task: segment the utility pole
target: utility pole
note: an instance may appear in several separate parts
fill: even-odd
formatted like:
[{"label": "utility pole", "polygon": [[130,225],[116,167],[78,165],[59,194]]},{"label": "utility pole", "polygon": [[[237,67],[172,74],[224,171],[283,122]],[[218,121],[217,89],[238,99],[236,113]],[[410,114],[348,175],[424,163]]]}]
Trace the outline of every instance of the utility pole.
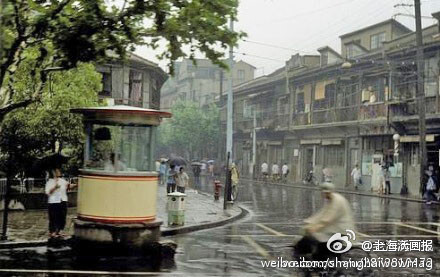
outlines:
[{"label": "utility pole", "polygon": [[[230,45],[229,52],[229,82],[227,104],[227,134],[226,151],[227,153],[231,153],[230,157],[232,160],[233,156],[232,153],[233,131],[233,95],[232,91],[233,73],[233,47],[234,46]],[[233,21],[231,17],[230,24],[230,30],[233,31]]]},{"label": "utility pole", "polygon": [[424,57],[423,42],[421,20],[420,0],[414,0],[415,13],[416,29],[416,37],[417,49],[416,53],[417,69],[417,82],[416,91],[418,103],[419,123],[419,134],[420,140],[419,144],[420,150],[420,192],[422,192],[424,175],[427,163],[426,137],[425,106],[424,78]]},{"label": "utility pole", "polygon": [[[226,171],[225,194],[224,196],[225,200],[224,209],[228,208],[227,207],[227,201],[231,201],[231,196],[230,194],[231,190],[230,185],[231,187],[231,179],[230,181],[231,176],[229,166],[233,157],[232,149],[233,147],[233,94],[232,90],[233,74],[233,47],[232,43],[229,47],[229,86],[227,102],[227,122],[226,145],[226,153],[227,159],[226,166],[227,164]],[[234,28],[232,15],[230,21],[230,29],[232,32]]]},{"label": "utility pole", "polygon": [[252,151],[252,170],[251,174],[253,179],[256,179],[256,143],[257,129],[256,110],[257,109],[254,109],[253,114],[253,124],[252,145],[253,146]]}]

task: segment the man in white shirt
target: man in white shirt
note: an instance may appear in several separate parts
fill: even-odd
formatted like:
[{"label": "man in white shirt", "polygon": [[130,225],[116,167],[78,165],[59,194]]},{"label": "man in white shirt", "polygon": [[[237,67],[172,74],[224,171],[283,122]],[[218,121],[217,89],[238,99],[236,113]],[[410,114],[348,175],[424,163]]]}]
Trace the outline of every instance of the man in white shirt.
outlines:
[{"label": "man in white shirt", "polygon": [[351,173],[352,179],[353,177],[353,181],[355,188],[356,190],[360,184],[361,186],[361,172],[358,166],[358,164],[356,164]]},{"label": "man in white shirt", "polygon": [[283,180],[286,181],[287,179],[287,177],[289,173],[289,168],[287,164],[288,163],[284,163],[284,165],[282,167],[282,172]]},{"label": "man in white shirt", "polygon": [[278,167],[277,163],[274,163],[272,167],[272,177],[274,181],[279,179],[279,165]]},{"label": "man in white shirt", "polygon": [[59,179],[56,175],[57,172],[54,172],[52,177],[47,182],[45,186],[45,192],[48,197],[48,206],[49,228],[49,236],[52,238],[58,236],[62,222],[61,218],[63,210],[62,203],[63,200],[67,200],[67,194],[66,192],[68,183],[63,181],[65,179]]},{"label": "man in white shirt", "polygon": [[261,166],[261,171],[263,178],[263,179],[267,179],[269,173],[268,172],[268,164],[264,161],[262,165]]}]

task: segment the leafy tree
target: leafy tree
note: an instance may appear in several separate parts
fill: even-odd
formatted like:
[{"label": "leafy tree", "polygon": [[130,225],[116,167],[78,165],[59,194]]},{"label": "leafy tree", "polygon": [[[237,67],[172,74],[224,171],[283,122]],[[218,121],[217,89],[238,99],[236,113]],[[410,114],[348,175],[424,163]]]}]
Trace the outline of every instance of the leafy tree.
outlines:
[{"label": "leafy tree", "polygon": [[173,106],[172,111],[173,117],[162,124],[159,128],[159,145],[158,150],[160,154],[169,153],[179,154],[186,157],[192,159],[207,157],[214,157],[218,149],[218,145],[220,133],[220,117],[219,109],[214,105],[204,108],[200,108],[196,103],[190,102],[178,102]]},{"label": "leafy tree", "polygon": [[97,93],[101,90],[101,75],[95,71],[94,66],[90,64],[80,64],[77,68],[61,72],[55,72],[50,75],[49,84],[42,93],[41,101],[32,103],[24,109],[17,110],[8,114],[3,122],[2,132],[0,136],[0,152],[8,153],[9,157],[3,155],[3,171],[6,171],[6,164],[8,157],[14,172],[8,172],[14,175],[18,173],[29,173],[36,159],[50,153],[55,153],[56,143],[60,143],[59,152],[64,148],[72,158],[70,168],[76,168],[80,165],[82,152],[83,134],[81,116],[69,112],[70,108],[98,105]]},{"label": "leafy tree", "polygon": [[[234,45],[242,34],[227,29],[227,16],[236,17],[238,0],[126,0],[122,1],[110,0],[9,0],[2,2],[1,10],[2,18],[0,24],[0,123],[6,114],[18,108],[25,107],[37,101],[41,101],[48,82],[50,72],[70,69],[76,67],[79,62],[100,62],[107,58],[109,53],[113,58],[124,57],[126,49],[133,49],[134,45],[145,45],[154,50],[160,45],[165,45],[165,50],[157,56],[169,61],[169,67],[172,72],[172,61],[182,57],[194,58],[195,53],[199,51],[218,64],[225,66],[220,60],[223,50],[229,45]],[[20,71],[27,72],[27,76],[20,75]],[[187,54],[183,49],[189,49]]]}]

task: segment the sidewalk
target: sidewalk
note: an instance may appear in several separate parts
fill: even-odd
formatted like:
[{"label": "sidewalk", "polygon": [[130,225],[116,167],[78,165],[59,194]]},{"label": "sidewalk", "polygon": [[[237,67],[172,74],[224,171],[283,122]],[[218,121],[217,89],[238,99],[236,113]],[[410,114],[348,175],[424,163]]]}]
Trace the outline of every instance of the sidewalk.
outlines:
[{"label": "sidewalk", "polygon": [[[375,197],[393,199],[397,200],[401,200],[424,203],[421,197],[414,196],[410,195],[402,195],[398,193],[388,194],[390,195],[379,194],[375,192],[364,190],[357,190],[351,186],[347,186],[343,189],[336,188],[336,192],[345,193]],[[262,184],[286,186],[305,189],[319,190],[318,186],[309,185],[305,185],[302,183],[293,183],[289,182],[285,183],[277,182],[270,181],[266,182],[243,178],[242,180],[249,182],[256,182]],[[436,202],[432,203],[440,204]]]},{"label": "sidewalk", "polygon": [[[157,217],[164,222],[161,227],[162,236],[166,236],[184,233],[220,226],[244,216],[246,212],[236,205],[226,211],[223,210],[223,200],[221,197],[220,201],[214,202],[214,197],[204,193],[198,193],[192,189],[187,190],[185,221],[185,225],[178,227],[167,227],[167,214],[166,207],[167,199],[164,186],[159,186],[157,208]],[[40,241],[46,240],[48,235],[48,222],[46,210],[28,210],[24,211],[14,211],[9,213],[8,234],[9,242]],[[73,219],[76,215],[76,208],[69,208],[65,232],[71,235],[73,234]],[[0,218],[2,218],[2,212],[0,212]]]}]

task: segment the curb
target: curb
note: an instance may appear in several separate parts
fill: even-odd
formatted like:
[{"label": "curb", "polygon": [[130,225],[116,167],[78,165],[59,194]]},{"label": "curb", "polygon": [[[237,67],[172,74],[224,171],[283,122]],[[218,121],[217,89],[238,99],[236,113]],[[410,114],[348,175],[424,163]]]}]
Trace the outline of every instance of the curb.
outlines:
[{"label": "curb", "polygon": [[[225,225],[232,222],[243,218],[251,212],[241,206],[237,205],[240,210],[240,213],[234,216],[229,217],[229,218],[217,221],[210,222],[202,224],[194,225],[179,227],[173,229],[165,230],[161,231],[161,236],[166,237],[175,235],[188,233],[201,230],[208,229]],[[48,242],[47,240],[37,240],[35,241],[29,241],[15,242],[11,241],[11,242],[0,243],[0,249],[6,249],[23,248],[34,247],[47,246]],[[200,193],[206,196],[213,196],[207,193]]]},{"label": "curb", "polygon": [[[335,191],[340,193],[344,193],[358,195],[374,197],[397,200],[409,201],[413,202],[424,203],[425,201],[421,199],[411,198],[402,197],[396,196],[389,196],[376,194],[366,193],[368,192],[355,191],[336,189]],[[267,182],[257,181],[249,179],[243,179],[249,182],[252,182],[265,185],[274,185],[281,186],[298,188],[314,190],[319,190],[319,188],[317,187],[312,187],[300,185],[297,185],[290,183],[285,184],[281,183]],[[432,203],[436,204],[436,201]]]},{"label": "curb", "polygon": [[34,241],[30,241],[16,242],[12,242],[14,241],[8,242],[0,243],[0,249],[6,249],[21,248],[34,247],[47,246],[48,241],[46,240],[38,240]]},{"label": "curb", "polygon": [[180,227],[173,229],[161,231],[161,235],[164,237],[175,235],[188,233],[201,230],[208,229],[225,225],[234,221],[241,219],[246,216],[249,212],[249,211],[241,206],[237,206],[240,210],[239,214],[226,219],[202,224]]}]

